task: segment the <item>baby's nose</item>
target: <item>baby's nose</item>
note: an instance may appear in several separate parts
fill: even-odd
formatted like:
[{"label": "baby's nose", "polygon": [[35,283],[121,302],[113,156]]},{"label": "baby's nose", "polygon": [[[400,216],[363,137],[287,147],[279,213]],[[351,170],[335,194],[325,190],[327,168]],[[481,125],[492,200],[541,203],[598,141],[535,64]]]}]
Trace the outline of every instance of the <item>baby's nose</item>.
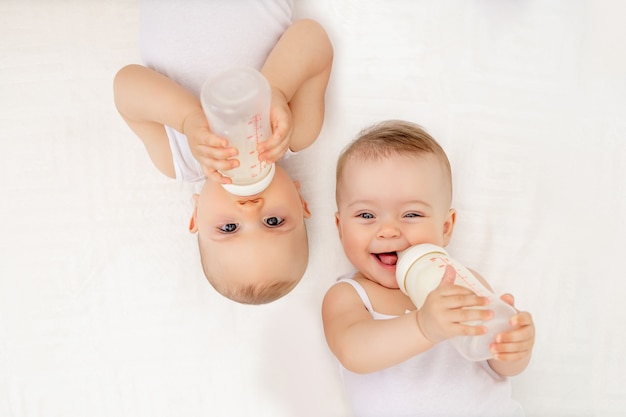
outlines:
[{"label": "baby's nose", "polygon": [[380,227],[377,234],[379,238],[398,238],[401,234],[400,227],[394,222],[384,222]]}]

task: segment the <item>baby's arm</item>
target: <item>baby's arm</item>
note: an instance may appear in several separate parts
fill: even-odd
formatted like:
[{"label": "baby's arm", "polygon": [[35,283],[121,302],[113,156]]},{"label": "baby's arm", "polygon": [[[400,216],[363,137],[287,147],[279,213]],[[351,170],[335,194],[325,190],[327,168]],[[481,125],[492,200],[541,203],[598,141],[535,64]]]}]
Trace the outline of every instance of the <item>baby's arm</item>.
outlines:
[{"label": "baby's arm", "polygon": [[374,320],[364,306],[360,298],[349,284],[338,284],[330,288],[323,301],[322,314],[325,336],[330,349],[347,370],[357,373],[367,373],[381,370],[402,362],[431,348],[435,343],[459,335],[472,335],[483,334],[485,330],[482,326],[472,326],[461,324],[465,321],[485,320],[491,312],[475,309],[462,309],[466,307],[485,305],[487,299],[477,296],[471,291],[463,287],[452,285],[454,273],[445,275],[440,286],[429,295],[422,309],[389,320]]},{"label": "baby's arm", "polygon": [[232,169],[238,162],[226,159],[236,155],[236,149],[227,147],[227,141],[211,133],[200,103],[196,97],[180,85],[161,74],[140,65],[128,65],[117,73],[114,82],[114,94],[116,107],[125,121],[143,142],[155,166],[167,176],[174,179],[175,175],[169,141],[163,125],[167,125],[187,135],[193,155],[201,164],[207,176],[221,182],[229,182],[216,171]]},{"label": "baby's arm", "polygon": [[386,320],[374,320],[364,306],[361,300],[353,288],[348,283],[340,283],[331,287],[325,296],[322,307],[322,314],[325,336],[330,349],[346,369],[356,373],[367,373],[381,370],[401,362],[419,353],[429,349],[433,346],[420,331],[417,323],[415,311],[397,318]]},{"label": "baby's arm", "polygon": [[[535,326],[531,314],[527,312],[520,312],[509,319],[513,329],[510,331],[496,335],[496,341],[489,347],[494,354],[494,358],[489,361],[491,368],[499,374],[503,376],[514,376],[524,371],[528,365],[530,361],[535,338]],[[501,298],[513,307],[515,299],[509,294],[505,294]]]},{"label": "baby's arm", "polygon": [[273,162],[279,159],[287,150],[298,151],[310,146],[318,136],[323,124],[325,108],[325,93],[331,70],[333,58],[333,47],[323,27],[313,20],[303,19],[292,24],[283,34],[264,63],[261,71],[272,87],[272,108],[270,113],[273,135],[267,142],[262,142],[258,148],[261,159]]}]

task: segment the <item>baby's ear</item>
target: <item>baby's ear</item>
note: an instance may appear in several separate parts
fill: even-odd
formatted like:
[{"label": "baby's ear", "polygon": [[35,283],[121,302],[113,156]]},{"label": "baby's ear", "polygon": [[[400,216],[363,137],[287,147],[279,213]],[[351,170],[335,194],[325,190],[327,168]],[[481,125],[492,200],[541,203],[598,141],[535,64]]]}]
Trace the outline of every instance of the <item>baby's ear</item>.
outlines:
[{"label": "baby's ear", "polygon": [[197,222],[197,211],[199,194],[193,194],[192,199],[193,197],[194,203],[194,208],[191,217],[189,225],[189,232],[191,233],[195,233],[198,231]]},{"label": "baby's ear", "polygon": [[308,204],[300,194],[301,203],[302,202],[304,218],[308,219],[311,217],[311,213],[308,207]]},{"label": "baby's ear", "polygon": [[311,217],[311,213],[308,207],[308,204],[300,192],[301,186],[300,182],[298,181],[294,181],[294,185],[296,186],[302,204],[304,217],[305,218],[307,219]]},{"label": "baby's ear", "polygon": [[455,209],[451,208],[446,219],[444,223],[443,232],[443,239],[444,247],[447,246],[451,239],[456,219],[456,213]]},{"label": "baby's ear", "polygon": [[338,210],[335,214],[335,222],[338,232],[340,241],[342,238],[342,232],[340,220],[340,214]]}]

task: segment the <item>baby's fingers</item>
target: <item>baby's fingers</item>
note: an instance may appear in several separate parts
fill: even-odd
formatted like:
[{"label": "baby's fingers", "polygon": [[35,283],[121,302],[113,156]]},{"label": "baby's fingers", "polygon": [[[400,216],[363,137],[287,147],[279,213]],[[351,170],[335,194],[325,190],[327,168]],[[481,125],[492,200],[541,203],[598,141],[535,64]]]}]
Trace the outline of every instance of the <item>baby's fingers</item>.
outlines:
[{"label": "baby's fingers", "polygon": [[237,149],[233,147],[220,147],[205,145],[198,145],[195,150],[195,152],[198,156],[215,160],[217,161],[222,160],[227,160],[234,157],[238,155]]},{"label": "baby's fingers", "polygon": [[512,361],[521,359],[529,355],[533,346],[532,340],[524,340],[517,342],[495,342],[490,345],[490,349],[494,356],[494,359],[505,361]]},{"label": "baby's fingers", "polygon": [[215,170],[226,171],[235,168],[239,166],[239,161],[233,157],[236,156],[237,152],[235,148],[217,148],[205,146],[200,146],[195,149],[194,156],[199,163],[205,168],[210,170]]},{"label": "baby's fingers", "polygon": [[534,328],[530,326],[523,326],[525,327],[516,328],[512,330],[505,332],[497,334],[495,338],[495,343],[513,343],[525,343],[530,342],[531,344],[534,339]]},{"label": "baby's fingers", "polygon": [[485,334],[489,331],[485,326],[479,325],[474,325],[464,324],[458,323],[460,324],[455,324],[454,329],[454,336],[480,336]]},{"label": "baby's fingers", "polygon": [[452,309],[459,309],[469,307],[483,307],[489,305],[489,300],[487,297],[479,296],[469,289],[459,286],[454,285],[454,286],[441,287],[436,290],[442,299],[442,304],[445,308]]},{"label": "baby's fingers", "polygon": [[487,328],[481,324],[484,322],[493,319],[494,315],[493,311],[480,308],[458,308],[450,310],[445,313],[446,319],[450,321],[455,329],[454,331],[456,335],[473,336],[477,336],[487,333]]},{"label": "baby's fingers", "polygon": [[289,132],[287,126],[279,126],[274,129],[272,137],[266,141],[258,144],[257,149],[260,161],[265,161],[269,163],[275,162],[281,158],[287,150],[289,146]]},{"label": "baby's fingers", "polygon": [[508,294],[504,294],[499,298],[511,306],[514,307],[515,300],[513,295],[506,293]]},{"label": "baby's fingers", "polygon": [[495,341],[497,343],[525,343],[529,341],[533,343],[535,335],[535,328],[532,322],[532,318],[529,313],[523,312],[512,317],[510,321],[514,329],[497,334]]},{"label": "baby's fingers", "polygon": [[259,160],[264,161],[268,163],[272,163],[277,161],[284,155],[288,148],[289,143],[287,141],[279,143],[273,147],[268,146],[264,146],[262,151],[259,151]]},{"label": "baby's fingers", "polygon": [[494,318],[494,312],[491,310],[479,308],[460,308],[462,309],[453,310],[456,316],[454,320],[455,322],[464,323],[472,322],[481,321],[481,322],[490,320]]},{"label": "baby's fingers", "polygon": [[[277,105],[274,101],[270,113],[270,121],[272,133],[270,137],[265,141],[258,144],[257,149],[260,161],[265,161],[269,163],[275,162],[282,157],[289,147],[292,131],[291,114],[285,100],[285,103]],[[276,94],[274,98],[276,101]]]},{"label": "baby's fingers", "polygon": [[207,178],[208,179],[217,183],[222,184],[228,184],[232,183],[232,181],[230,177],[225,176],[220,172],[216,170],[208,168],[204,166],[202,168],[204,173]]},{"label": "baby's fingers", "polygon": [[510,322],[511,326],[516,327],[532,327],[534,332],[534,323],[531,314],[527,312],[521,312],[511,317]]},{"label": "baby's fingers", "polygon": [[209,146],[214,148],[233,149],[229,148],[229,144],[227,139],[216,135],[209,131],[204,135],[197,141],[200,145],[204,145]]},{"label": "baby's fingers", "polygon": [[444,274],[439,285],[439,287],[448,286],[453,286],[457,275],[455,268],[450,265],[447,265],[445,268]]},{"label": "baby's fingers", "polygon": [[514,316],[511,320],[512,324],[517,323],[513,330],[496,335],[495,341],[491,344],[490,349],[494,354],[494,358],[501,360],[515,360],[520,359],[530,354],[534,345],[535,333],[535,329],[533,324],[531,314],[524,312]]},{"label": "baby's fingers", "polygon": [[217,160],[207,157],[197,157],[198,161],[203,168],[203,170],[205,173],[213,171],[218,171],[225,172],[230,170],[239,166],[239,162],[235,159],[221,160]]}]

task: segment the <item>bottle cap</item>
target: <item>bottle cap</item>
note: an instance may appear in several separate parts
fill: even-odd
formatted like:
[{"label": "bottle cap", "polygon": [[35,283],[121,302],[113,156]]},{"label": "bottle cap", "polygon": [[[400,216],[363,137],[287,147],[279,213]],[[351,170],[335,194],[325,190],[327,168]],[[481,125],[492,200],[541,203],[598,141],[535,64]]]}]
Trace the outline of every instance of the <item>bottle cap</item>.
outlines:
[{"label": "bottle cap", "polygon": [[398,252],[398,260],[396,264],[396,280],[401,291],[405,294],[407,294],[406,289],[406,278],[409,270],[413,264],[426,255],[432,253],[439,253],[448,256],[448,253],[441,247],[433,244],[425,243],[412,246],[403,251]]},{"label": "bottle cap", "polygon": [[258,182],[246,185],[226,184],[222,184],[223,188],[228,192],[234,195],[241,196],[249,196],[257,194],[261,192],[267,188],[270,184],[274,176],[275,170],[275,164],[272,163],[265,177],[258,181]]}]

